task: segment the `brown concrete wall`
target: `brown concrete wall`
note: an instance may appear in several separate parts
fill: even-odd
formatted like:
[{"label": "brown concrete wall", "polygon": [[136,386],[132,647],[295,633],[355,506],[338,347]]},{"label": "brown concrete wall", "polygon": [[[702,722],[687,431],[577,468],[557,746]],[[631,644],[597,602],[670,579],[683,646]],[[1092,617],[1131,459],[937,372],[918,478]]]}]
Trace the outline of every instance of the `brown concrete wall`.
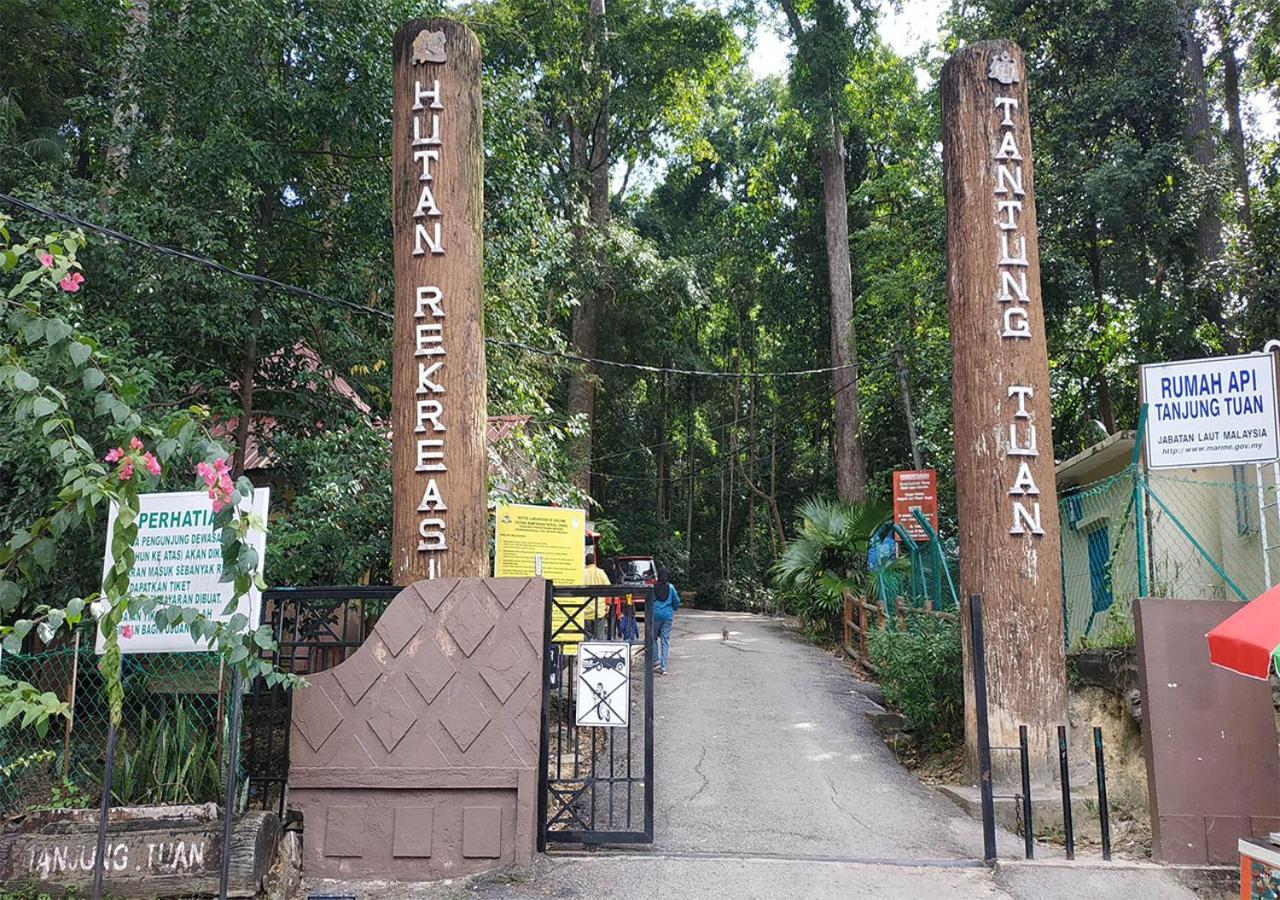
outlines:
[{"label": "brown concrete wall", "polygon": [[531,862],[535,844],[545,592],[543,579],[474,579],[419,581],[398,594],[362,647],[339,667],[309,677],[310,685],[295,694],[290,749],[289,805],[304,813],[304,876],[313,877],[431,880]]},{"label": "brown concrete wall", "polygon": [[1271,691],[1268,682],[1251,679],[1210,665],[1205,633],[1241,607],[1235,602],[1145,598],[1135,602],[1139,673],[1143,712],[1143,736],[1155,859],[1174,864],[1234,863],[1237,859],[1237,840],[1242,837],[1263,837],[1280,828],[1280,759]]}]

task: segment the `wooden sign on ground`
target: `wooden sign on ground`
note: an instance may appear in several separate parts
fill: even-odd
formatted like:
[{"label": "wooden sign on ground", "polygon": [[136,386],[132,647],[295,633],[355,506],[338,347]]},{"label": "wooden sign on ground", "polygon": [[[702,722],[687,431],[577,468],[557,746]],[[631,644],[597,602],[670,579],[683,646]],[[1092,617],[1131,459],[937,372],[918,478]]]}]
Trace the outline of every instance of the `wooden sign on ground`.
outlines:
[{"label": "wooden sign on ground", "polygon": [[474,34],[456,21],[434,18],[409,21],[396,33],[393,53],[393,231],[396,286],[392,383],[393,473],[392,573],[395,583],[405,585],[426,578],[487,575],[486,434],[486,378],[482,309],[482,249],[483,173],[479,46]]},{"label": "wooden sign on ground", "polygon": [[[943,68],[941,79],[943,158],[946,202],[948,303],[953,359],[953,412],[962,595],[983,594],[991,744],[1017,746],[1019,724],[1029,725],[1033,769],[1040,780],[1049,780],[1056,757],[1055,726],[1065,721],[1066,691],[1059,540],[1045,327],[1041,298],[1026,78],[1022,52],[1010,41],[976,43],[954,54]],[[968,638],[966,634],[966,742],[971,769],[975,755],[976,729]],[[997,754],[997,781],[1016,772],[1016,754]]]}]

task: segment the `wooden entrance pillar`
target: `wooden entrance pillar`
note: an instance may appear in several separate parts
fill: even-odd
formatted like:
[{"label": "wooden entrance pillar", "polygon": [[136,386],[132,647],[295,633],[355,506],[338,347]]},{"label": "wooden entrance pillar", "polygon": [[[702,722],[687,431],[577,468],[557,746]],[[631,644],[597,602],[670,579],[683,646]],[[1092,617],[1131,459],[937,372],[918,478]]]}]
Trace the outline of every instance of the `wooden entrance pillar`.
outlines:
[{"label": "wooden entrance pillar", "polygon": [[483,172],[479,45],[473,33],[452,19],[436,18],[409,21],[396,32],[393,54],[393,223],[395,290],[392,387],[392,578],[398,586],[437,577],[480,577],[487,574],[486,378],[482,305],[482,250]]},{"label": "wooden entrance pillar", "polygon": [[[946,198],[948,303],[953,359],[953,413],[962,595],[983,594],[991,741],[993,746],[1018,746],[1018,725],[1029,725],[1033,773],[1046,782],[1057,759],[1055,728],[1067,720],[1058,506],[1056,500],[1046,340],[1041,297],[1026,80],[1021,50],[1010,41],[972,44],[953,55],[942,69],[941,83],[944,184]],[[976,727],[967,614],[960,616],[965,628],[966,708],[966,757],[975,771]],[[1016,773],[1017,754],[996,753],[996,779]]]}]

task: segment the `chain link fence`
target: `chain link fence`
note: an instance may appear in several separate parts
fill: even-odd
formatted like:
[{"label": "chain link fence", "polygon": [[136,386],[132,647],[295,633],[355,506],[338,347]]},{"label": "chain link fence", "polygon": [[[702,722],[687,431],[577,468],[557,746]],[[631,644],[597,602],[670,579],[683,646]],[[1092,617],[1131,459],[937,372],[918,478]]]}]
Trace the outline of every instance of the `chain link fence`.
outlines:
[{"label": "chain link fence", "polygon": [[1257,596],[1280,579],[1280,521],[1276,515],[1276,485],[1268,467],[1233,466],[1171,472],[1145,472],[1133,464],[1112,477],[1066,491],[1060,498],[1065,640],[1068,650],[1089,646],[1128,646],[1134,642],[1132,603],[1139,596],[1246,601]]},{"label": "chain link fence", "polygon": [[[229,699],[230,677],[224,678],[217,654],[127,654],[123,658],[124,709],[118,736],[112,788],[114,805],[222,802],[221,762],[224,748],[224,711]],[[42,807],[97,807],[100,797],[108,724],[108,704],[91,638],[84,638],[79,648],[70,646],[41,652],[3,655],[1,673],[52,693],[72,705],[72,720],[53,719],[45,736],[15,723],[0,728],[0,812],[7,816]]]}]

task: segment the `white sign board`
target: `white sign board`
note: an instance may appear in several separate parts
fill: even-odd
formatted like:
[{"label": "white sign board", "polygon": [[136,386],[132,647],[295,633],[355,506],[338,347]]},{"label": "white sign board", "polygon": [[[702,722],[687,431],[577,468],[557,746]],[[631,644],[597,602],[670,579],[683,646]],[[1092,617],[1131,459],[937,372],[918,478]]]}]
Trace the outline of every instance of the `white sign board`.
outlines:
[{"label": "white sign board", "polygon": [[1148,469],[1162,469],[1230,465],[1273,461],[1280,455],[1280,419],[1277,415],[1276,366],[1273,354],[1244,355],[1141,366],[1142,400],[1149,406],[1143,439]]},{"label": "white sign board", "polygon": [[[231,617],[221,615],[233,595],[233,584],[221,583],[222,551],[219,532],[214,529],[212,503],[205,491],[141,494],[134,564],[130,579],[130,593],[157,598],[163,604],[197,608],[210,619],[227,622]],[[159,630],[153,619],[127,615],[120,625],[120,647],[123,653],[191,652],[208,650],[207,641],[195,642],[186,628]],[[257,626],[261,608],[261,592],[253,586],[234,611],[248,616],[250,629]],[[269,488],[254,489],[251,511],[265,521],[267,516]],[[118,510],[112,503],[108,521],[104,578],[112,563],[111,547]],[[250,531],[247,542],[257,550],[260,567],[265,555],[265,532]],[[96,652],[103,652],[103,636],[99,632]]]},{"label": "white sign board", "polygon": [[610,727],[627,727],[629,714],[630,658],[630,644],[618,642],[584,642],[578,645],[578,675],[576,709],[576,725],[581,726]]}]

